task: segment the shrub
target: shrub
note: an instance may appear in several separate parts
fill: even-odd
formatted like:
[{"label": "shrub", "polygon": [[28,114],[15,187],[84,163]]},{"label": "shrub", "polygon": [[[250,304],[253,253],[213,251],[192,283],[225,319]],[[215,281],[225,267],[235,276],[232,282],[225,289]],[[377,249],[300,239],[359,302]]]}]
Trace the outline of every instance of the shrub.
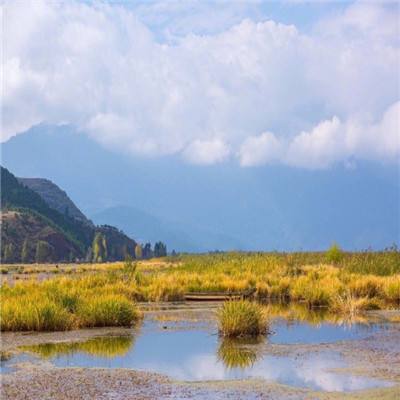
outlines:
[{"label": "shrub", "polygon": [[221,309],[219,310],[218,315],[219,331],[220,335],[229,337],[254,336],[267,333],[267,320],[266,315],[263,309],[259,304],[250,302],[246,300],[241,300],[239,301],[231,301],[225,302]]},{"label": "shrub", "polygon": [[338,244],[334,243],[333,243],[326,253],[326,256],[327,262],[331,263],[336,264],[340,263],[343,259],[344,255]]}]

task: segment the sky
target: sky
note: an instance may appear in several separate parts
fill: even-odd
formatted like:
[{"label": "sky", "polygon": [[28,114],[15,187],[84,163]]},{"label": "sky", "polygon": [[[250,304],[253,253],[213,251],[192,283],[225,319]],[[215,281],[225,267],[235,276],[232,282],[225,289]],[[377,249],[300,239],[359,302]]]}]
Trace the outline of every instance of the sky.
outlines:
[{"label": "sky", "polygon": [[234,161],[244,168],[284,164],[294,168],[327,169],[339,163],[353,169],[359,160],[394,164],[400,161],[400,19],[399,2],[369,1],[306,1],[298,0],[274,1],[128,1],[1,1],[2,27],[2,141],[41,123],[76,125],[79,130],[113,151],[152,158],[175,155],[187,163],[205,166]]}]

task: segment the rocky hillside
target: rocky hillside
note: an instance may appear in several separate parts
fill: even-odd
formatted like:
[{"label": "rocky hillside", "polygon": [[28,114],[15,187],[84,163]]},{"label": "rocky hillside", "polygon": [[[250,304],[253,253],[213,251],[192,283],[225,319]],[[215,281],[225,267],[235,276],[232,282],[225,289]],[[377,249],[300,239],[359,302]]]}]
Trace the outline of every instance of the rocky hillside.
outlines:
[{"label": "rocky hillside", "polygon": [[[61,189],[51,182],[46,180],[18,179],[6,169],[1,166],[1,219],[2,223],[1,236],[2,247],[1,252],[1,259],[3,263],[16,262],[45,262],[76,261],[105,261],[122,260],[128,255],[134,257],[136,242],[114,227],[94,226],[75,205]],[[100,237],[102,245],[100,249],[96,242]],[[25,185],[26,181],[30,187]]]}]

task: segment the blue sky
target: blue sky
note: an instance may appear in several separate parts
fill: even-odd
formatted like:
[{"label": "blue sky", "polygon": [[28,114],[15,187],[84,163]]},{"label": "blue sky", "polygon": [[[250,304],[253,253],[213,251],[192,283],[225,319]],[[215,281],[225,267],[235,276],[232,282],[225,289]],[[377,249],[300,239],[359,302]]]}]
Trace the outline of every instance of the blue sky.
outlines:
[{"label": "blue sky", "polygon": [[1,3],[4,19],[2,141],[39,123],[71,124],[106,147],[122,153],[152,157],[175,155],[187,163],[209,165],[233,161],[246,168],[281,164],[296,168],[325,169],[339,163],[353,168],[361,160],[383,163],[398,163],[400,154],[399,123],[400,104],[399,99],[399,2],[363,1],[310,2],[295,0],[276,2],[250,1],[245,2],[215,1],[58,2],[37,0]]}]

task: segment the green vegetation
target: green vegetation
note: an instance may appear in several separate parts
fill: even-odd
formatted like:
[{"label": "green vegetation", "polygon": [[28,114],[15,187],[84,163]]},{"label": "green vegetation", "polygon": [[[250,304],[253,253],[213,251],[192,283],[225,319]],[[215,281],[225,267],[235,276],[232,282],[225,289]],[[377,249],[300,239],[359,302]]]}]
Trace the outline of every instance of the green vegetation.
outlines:
[{"label": "green vegetation", "polygon": [[154,248],[154,257],[163,257],[167,256],[167,249],[165,244],[161,242],[156,242]]},{"label": "green vegetation", "polygon": [[36,254],[35,258],[37,263],[42,263],[51,260],[51,258],[53,250],[52,246],[48,243],[44,241],[39,240],[37,243],[36,248]]},{"label": "green vegetation", "polygon": [[338,264],[343,258],[343,253],[337,243],[334,243],[329,249],[326,254],[326,258],[328,263]]},{"label": "green vegetation", "polygon": [[[81,213],[67,196],[55,184],[45,180],[46,189],[38,193],[22,183],[6,169],[1,166],[1,177],[2,187],[1,194],[2,228],[1,232],[2,250],[2,262],[8,263],[25,262],[53,262],[81,260],[100,262],[123,260],[128,254],[134,257],[136,242],[114,227],[106,225],[96,227]],[[60,210],[60,203],[67,202],[71,207],[67,206]],[[41,187],[41,184],[33,184],[33,187]],[[29,182],[29,179],[21,182]],[[60,201],[54,201],[55,197]],[[73,208],[74,213],[69,212]]]},{"label": "green vegetation", "polygon": [[264,308],[256,303],[245,300],[241,300],[239,301],[229,301],[224,303],[222,307],[218,312],[218,316],[219,332],[221,336],[232,337],[255,336],[267,333],[267,320]]},{"label": "green vegetation", "polygon": [[101,233],[97,232],[94,237],[92,247],[93,253],[92,258],[93,262],[98,263],[99,263],[103,262],[107,260],[107,245],[105,236]]},{"label": "green vegetation", "polygon": [[44,200],[35,192],[22,184],[6,169],[1,166],[1,180],[2,184],[1,197],[1,201],[2,209],[22,210],[28,213],[32,213],[46,219],[53,226],[65,234],[78,248],[82,249],[89,244],[90,232],[90,228],[85,225],[63,215],[48,206]]}]

